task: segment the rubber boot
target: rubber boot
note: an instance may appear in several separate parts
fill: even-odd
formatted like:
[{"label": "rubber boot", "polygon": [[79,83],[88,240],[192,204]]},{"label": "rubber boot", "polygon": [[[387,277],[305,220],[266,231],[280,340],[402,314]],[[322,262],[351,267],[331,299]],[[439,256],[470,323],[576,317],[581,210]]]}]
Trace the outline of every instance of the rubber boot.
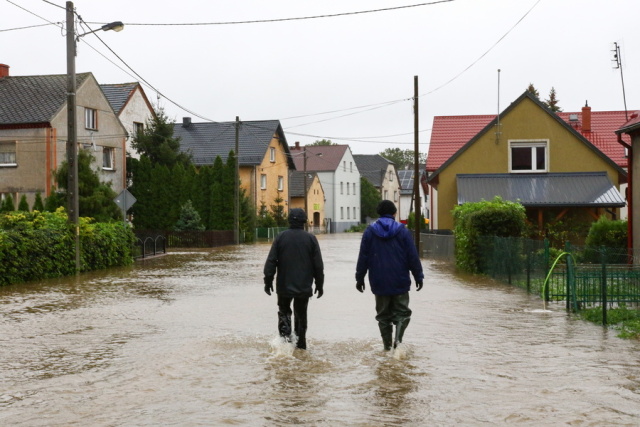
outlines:
[{"label": "rubber boot", "polygon": [[392,340],[392,336],[393,328],[392,324],[388,324],[380,322],[379,323],[379,327],[383,343],[384,348],[385,352],[391,350]]},{"label": "rubber boot", "polygon": [[394,348],[397,348],[398,344],[402,342],[402,339],[405,331],[410,321],[410,318],[407,318],[397,322],[396,327],[394,343]]},{"label": "rubber boot", "polygon": [[295,331],[297,336],[297,340],[296,347],[300,349],[306,349],[306,325],[303,325],[302,322],[298,321],[298,318],[295,318]]},{"label": "rubber boot", "polygon": [[284,338],[287,342],[291,342],[291,315],[279,312],[278,313],[278,328],[280,336]]}]

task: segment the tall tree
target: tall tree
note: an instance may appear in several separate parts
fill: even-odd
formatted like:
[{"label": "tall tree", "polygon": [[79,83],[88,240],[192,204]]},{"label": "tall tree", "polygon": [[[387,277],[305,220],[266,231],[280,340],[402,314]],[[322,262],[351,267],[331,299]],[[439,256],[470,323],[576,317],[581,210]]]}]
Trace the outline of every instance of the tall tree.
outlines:
[{"label": "tall tree", "polygon": [[378,204],[381,200],[380,192],[365,178],[361,176],[360,180],[361,186],[360,196],[361,202],[361,222],[365,223],[367,217],[372,218],[379,217],[376,210]]},{"label": "tall tree", "polygon": [[143,132],[135,136],[132,142],[132,148],[136,150],[139,154],[149,157],[153,164],[157,163],[172,167],[177,163],[181,163],[186,164],[190,163],[190,156],[186,153],[180,151],[180,147],[179,138],[173,138],[173,124],[175,123],[170,121],[163,109],[159,109],[154,117],[149,120]]},{"label": "tall tree", "polygon": [[551,111],[556,112],[561,112],[562,110],[558,105],[559,100],[558,100],[556,96],[556,92],[554,87],[552,87],[549,94],[549,98],[547,99],[543,102]]},{"label": "tall tree", "polygon": [[[402,150],[399,148],[388,148],[378,154],[379,155],[393,162],[396,166],[396,170],[405,169],[410,169],[414,167],[415,154],[414,150],[408,150],[410,149]],[[420,164],[426,163],[426,153],[419,153],[419,160]]]}]

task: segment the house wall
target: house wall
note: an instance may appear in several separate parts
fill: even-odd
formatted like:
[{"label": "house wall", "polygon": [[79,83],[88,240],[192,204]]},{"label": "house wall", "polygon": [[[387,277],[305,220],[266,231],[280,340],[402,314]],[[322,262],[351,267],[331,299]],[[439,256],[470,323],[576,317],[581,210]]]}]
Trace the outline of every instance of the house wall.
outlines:
[{"label": "house wall", "polygon": [[614,186],[618,187],[618,172],[581,141],[529,99],[525,98],[521,103],[501,119],[501,137],[497,143],[494,131],[490,130],[483,135],[440,173],[438,187],[437,229],[453,229],[452,209],[457,205],[456,175],[474,173],[509,173],[508,140],[548,140],[548,158],[549,172],[582,172],[605,171]]},{"label": "house wall", "polygon": [[400,209],[400,184],[394,164],[389,164],[386,169],[382,183],[381,190],[381,198],[393,201],[396,205],[399,211]]},{"label": "house wall", "polygon": [[137,88],[120,114],[119,118],[128,133],[128,137],[125,148],[131,157],[139,159],[140,155],[135,150],[131,148],[131,144],[136,135],[134,129],[134,122],[142,123],[146,127],[148,122],[153,116],[145,97],[141,93],[139,88]]},{"label": "house wall", "polygon": [[[325,216],[331,220],[331,232],[343,232],[352,226],[360,223],[360,174],[350,149],[347,149],[335,172],[317,172],[326,195]],[[356,190],[355,195],[353,191],[354,182]]]},{"label": "house wall", "polygon": [[[318,177],[315,175],[310,187],[307,196],[307,213],[309,226],[313,226],[316,227],[324,225],[325,211],[325,195],[322,186]],[[290,208],[305,208],[304,197],[292,197],[290,203]],[[318,213],[320,219],[318,223],[314,223],[313,219],[315,213]]]},{"label": "house wall", "polygon": [[[259,212],[260,205],[264,203],[269,209],[271,205],[275,205],[275,199],[279,197],[283,199],[282,203],[287,213],[290,208],[288,197],[289,192],[288,167],[287,159],[283,144],[278,140],[277,135],[274,135],[267,149],[260,165],[256,168],[255,177],[255,200],[256,208]],[[242,188],[249,189],[244,182],[250,182],[247,177],[246,169],[241,176],[241,182]],[[267,184],[265,189],[261,189],[261,175],[265,174],[267,178]],[[283,186],[281,190],[278,190],[278,177],[283,177]],[[271,148],[275,148],[275,158],[272,163],[270,156]]]}]

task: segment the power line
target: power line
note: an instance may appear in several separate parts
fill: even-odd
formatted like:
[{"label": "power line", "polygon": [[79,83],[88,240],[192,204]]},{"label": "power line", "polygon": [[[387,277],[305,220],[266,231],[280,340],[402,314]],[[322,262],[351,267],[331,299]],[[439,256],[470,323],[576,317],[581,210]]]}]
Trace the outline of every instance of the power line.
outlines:
[{"label": "power line", "polygon": [[[126,23],[126,25],[135,26],[206,26],[229,25],[247,24],[268,23],[305,20],[329,18],[373,13],[428,6],[455,1],[453,0],[439,0],[437,1],[408,5],[384,8],[360,11],[318,15],[302,17],[281,18],[254,20],[238,21],[216,22],[188,23]],[[98,22],[90,22],[93,24],[102,24]]]}]

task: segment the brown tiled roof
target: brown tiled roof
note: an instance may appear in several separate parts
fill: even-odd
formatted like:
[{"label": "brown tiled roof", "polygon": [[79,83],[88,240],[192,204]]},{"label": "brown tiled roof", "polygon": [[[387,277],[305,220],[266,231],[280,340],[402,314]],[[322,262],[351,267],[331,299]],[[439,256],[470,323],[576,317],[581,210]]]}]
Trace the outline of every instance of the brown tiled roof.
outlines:
[{"label": "brown tiled roof", "polygon": [[303,146],[298,149],[294,147],[290,147],[291,154],[297,170],[304,170],[304,157],[303,159],[304,148],[307,152],[307,161],[306,170],[319,172],[328,171],[335,171],[340,166],[340,162],[344,156],[345,152],[349,148],[348,145],[342,145],[312,146]]}]

